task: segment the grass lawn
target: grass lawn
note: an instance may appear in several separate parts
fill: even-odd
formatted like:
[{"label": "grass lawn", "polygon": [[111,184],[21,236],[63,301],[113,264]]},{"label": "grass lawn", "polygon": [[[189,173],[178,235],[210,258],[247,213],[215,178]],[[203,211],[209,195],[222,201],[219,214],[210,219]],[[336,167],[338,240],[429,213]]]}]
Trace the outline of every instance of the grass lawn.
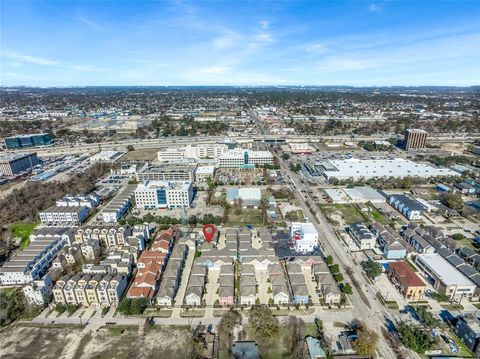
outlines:
[{"label": "grass lawn", "polygon": [[369,206],[370,210],[370,214],[375,221],[381,224],[385,225],[389,223],[389,220],[386,218],[372,206],[370,204]]},{"label": "grass lawn", "polygon": [[183,311],[180,313],[180,317],[184,318],[193,317],[201,317],[205,316],[205,310],[201,309],[197,310],[195,310],[190,309],[190,310],[186,311],[188,310]]},{"label": "grass lawn", "polygon": [[235,225],[242,226],[249,224],[255,226],[263,225],[262,220],[261,212],[257,209],[243,209],[240,214],[235,214],[233,209],[229,211],[226,226],[237,226]]},{"label": "grass lawn", "polygon": [[345,224],[349,225],[356,222],[369,222],[368,218],[360,212],[356,206],[352,204],[323,204],[318,206],[324,213],[330,221],[334,221],[331,217],[332,215],[339,214],[343,217]]},{"label": "grass lawn", "polygon": [[171,317],[173,310],[169,309],[162,310],[150,309],[147,308],[144,312],[142,316],[145,317],[161,317],[165,318],[167,317]]},{"label": "grass lawn", "polygon": [[147,160],[151,161],[157,159],[157,154],[158,150],[156,149],[135,149],[137,150],[130,151],[126,153],[126,155],[121,159],[124,160],[130,161],[133,160]]},{"label": "grass lawn", "polygon": [[11,230],[12,228],[12,234],[14,238],[19,237],[21,238],[21,242],[20,245],[19,250],[23,250],[24,249],[29,245],[30,241],[29,237],[32,232],[37,225],[37,223],[25,222],[17,222],[12,225]]}]

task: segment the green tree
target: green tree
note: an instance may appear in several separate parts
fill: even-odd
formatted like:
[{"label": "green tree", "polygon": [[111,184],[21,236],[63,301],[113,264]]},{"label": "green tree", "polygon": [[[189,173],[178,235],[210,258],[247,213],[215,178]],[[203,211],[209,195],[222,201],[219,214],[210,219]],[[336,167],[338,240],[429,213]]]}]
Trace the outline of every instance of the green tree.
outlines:
[{"label": "green tree", "polygon": [[327,265],[330,266],[333,264],[333,258],[330,254],[329,256],[327,256],[325,260]]},{"label": "green tree", "polygon": [[376,350],[378,342],[378,334],[375,332],[369,329],[365,326],[363,326],[357,331],[358,337],[352,344],[358,354],[363,355],[372,355]]},{"label": "green tree", "polygon": [[411,324],[408,324],[404,322],[400,322],[397,326],[397,329],[400,335],[400,339],[402,344],[420,354],[424,354],[424,353],[432,348],[435,342],[432,338],[429,329],[423,329]]},{"label": "green tree", "polygon": [[291,157],[290,156],[288,153],[283,153],[282,155],[282,159],[286,161],[287,160]]},{"label": "green tree", "polygon": [[441,198],[441,202],[446,206],[452,209],[457,210],[461,210],[464,206],[461,194],[458,192],[454,192],[456,193],[447,193],[443,194]]},{"label": "green tree", "polygon": [[234,337],[233,331],[234,327],[242,323],[242,316],[236,309],[231,309],[223,315],[220,321],[218,330],[219,334],[219,348],[222,354],[221,357],[229,357],[231,347]]},{"label": "green tree", "polygon": [[269,307],[265,305],[256,305],[252,307],[249,313],[249,323],[251,327],[254,334],[255,338],[259,345],[262,351],[268,350],[268,348],[278,336],[280,332],[280,326],[277,318],[273,314]]},{"label": "green tree", "polygon": [[374,279],[379,276],[382,272],[382,268],[380,264],[371,259],[368,260],[361,263],[362,267],[368,276],[372,279]]},{"label": "green tree", "polygon": [[348,283],[346,283],[341,286],[341,288],[342,292],[349,295],[353,294],[353,291],[351,285]]}]

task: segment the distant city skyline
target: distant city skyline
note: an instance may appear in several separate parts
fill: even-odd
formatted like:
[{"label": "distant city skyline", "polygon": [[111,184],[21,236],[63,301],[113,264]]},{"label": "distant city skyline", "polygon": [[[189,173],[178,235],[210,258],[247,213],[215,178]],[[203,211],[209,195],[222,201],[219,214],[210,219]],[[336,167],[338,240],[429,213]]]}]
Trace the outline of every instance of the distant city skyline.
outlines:
[{"label": "distant city skyline", "polygon": [[464,86],[480,85],[480,3],[473,1],[438,2],[400,1],[237,2],[139,1],[20,1],[1,2],[0,85],[5,86],[209,86],[283,85],[348,86]]}]

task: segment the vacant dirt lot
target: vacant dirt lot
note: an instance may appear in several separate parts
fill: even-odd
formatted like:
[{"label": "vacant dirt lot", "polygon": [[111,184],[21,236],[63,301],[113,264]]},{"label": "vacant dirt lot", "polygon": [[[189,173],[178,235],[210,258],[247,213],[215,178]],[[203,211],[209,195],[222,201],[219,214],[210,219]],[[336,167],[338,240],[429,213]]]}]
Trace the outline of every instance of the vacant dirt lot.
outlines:
[{"label": "vacant dirt lot", "polygon": [[109,358],[181,358],[188,357],[188,349],[185,341],[188,336],[187,328],[180,327],[158,327],[148,328],[145,332],[139,333],[138,327],[116,327],[102,328],[97,331],[86,331],[79,328],[29,327],[19,325],[5,329],[0,335],[0,355],[1,359],[34,358],[63,358],[67,359],[94,358],[98,359]]}]

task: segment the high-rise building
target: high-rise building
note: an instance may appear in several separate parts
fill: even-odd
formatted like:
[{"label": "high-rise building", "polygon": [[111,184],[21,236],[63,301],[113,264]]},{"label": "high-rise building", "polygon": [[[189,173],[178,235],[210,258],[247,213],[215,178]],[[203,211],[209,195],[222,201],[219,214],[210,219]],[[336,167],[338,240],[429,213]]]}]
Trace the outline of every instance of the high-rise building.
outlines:
[{"label": "high-rise building", "polygon": [[135,192],[135,200],[137,208],[153,209],[154,208],[176,208],[189,207],[193,197],[193,189],[192,182],[188,181],[146,181],[146,182],[139,184]]},{"label": "high-rise building", "polygon": [[417,129],[407,129],[405,135],[405,148],[407,151],[411,149],[421,149],[426,148],[427,134],[427,132],[423,130]]}]

